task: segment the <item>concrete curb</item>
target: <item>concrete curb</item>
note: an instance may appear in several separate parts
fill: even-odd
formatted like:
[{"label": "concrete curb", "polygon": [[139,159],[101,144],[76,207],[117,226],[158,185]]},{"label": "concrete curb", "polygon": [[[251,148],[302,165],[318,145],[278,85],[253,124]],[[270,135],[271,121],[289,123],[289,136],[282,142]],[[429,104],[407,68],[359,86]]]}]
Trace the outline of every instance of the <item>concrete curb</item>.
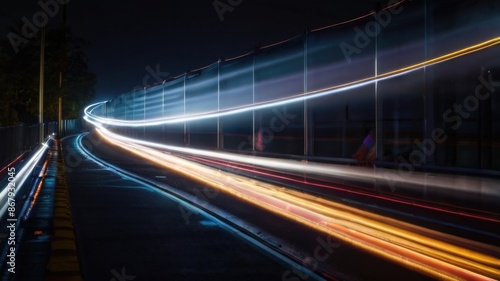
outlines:
[{"label": "concrete curb", "polygon": [[76,242],[71,212],[71,207],[65,173],[65,168],[60,139],[57,144],[58,150],[57,163],[54,204],[53,229],[52,238],[50,244],[50,251],[49,260],[47,266],[47,272],[46,281],[83,281],[81,273]]}]

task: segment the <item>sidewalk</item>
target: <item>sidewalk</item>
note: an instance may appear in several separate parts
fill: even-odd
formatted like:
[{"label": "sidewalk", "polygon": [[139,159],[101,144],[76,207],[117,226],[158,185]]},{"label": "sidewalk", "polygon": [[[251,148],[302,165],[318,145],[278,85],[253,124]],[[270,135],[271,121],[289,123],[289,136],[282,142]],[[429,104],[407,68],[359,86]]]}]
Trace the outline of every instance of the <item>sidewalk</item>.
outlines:
[{"label": "sidewalk", "polygon": [[18,268],[17,273],[6,280],[27,281],[47,280],[52,281],[77,281],[82,280],[80,273],[69,204],[64,173],[64,164],[58,146],[59,142],[54,142],[50,149],[44,168],[42,178],[34,192],[32,201],[21,223],[19,233],[20,241],[17,255],[18,259]]}]

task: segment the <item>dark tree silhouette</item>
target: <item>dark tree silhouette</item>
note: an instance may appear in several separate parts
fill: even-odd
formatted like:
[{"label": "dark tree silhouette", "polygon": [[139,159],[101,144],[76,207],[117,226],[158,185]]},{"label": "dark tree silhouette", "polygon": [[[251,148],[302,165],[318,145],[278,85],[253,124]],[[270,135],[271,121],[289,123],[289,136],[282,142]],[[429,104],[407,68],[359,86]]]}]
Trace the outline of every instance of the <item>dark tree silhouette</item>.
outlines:
[{"label": "dark tree silhouette", "polygon": [[[83,40],[73,37],[69,29],[64,28],[46,30],[44,96],[44,119],[49,120],[58,120],[58,98],[62,96],[63,106],[63,119],[71,119],[79,117],[83,108],[95,95],[96,76],[88,70],[87,59],[84,50],[85,44]],[[8,40],[0,40],[0,95],[1,99],[0,108],[0,126],[12,125],[19,122],[28,123],[36,123],[38,119],[40,52],[40,31],[35,37],[19,47],[19,52],[15,52]]]}]

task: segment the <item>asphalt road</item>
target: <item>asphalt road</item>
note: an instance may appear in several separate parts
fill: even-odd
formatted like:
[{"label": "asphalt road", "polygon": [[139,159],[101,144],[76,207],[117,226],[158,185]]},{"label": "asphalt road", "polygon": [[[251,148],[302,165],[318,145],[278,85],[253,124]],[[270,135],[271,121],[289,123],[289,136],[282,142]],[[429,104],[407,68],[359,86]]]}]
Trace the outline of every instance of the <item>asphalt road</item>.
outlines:
[{"label": "asphalt road", "polygon": [[[96,140],[94,136],[87,135],[81,141],[91,153],[121,169],[128,170],[151,181],[155,186],[146,185],[116,172],[115,168],[104,167],[87,158],[79,149],[77,136],[63,140],[63,151],[66,161],[67,179],[72,207],[78,248],[85,280],[192,280],[315,280],[309,271],[302,272],[298,268],[305,265],[323,278],[334,280],[413,280],[431,280],[425,276],[366,253],[298,223],[265,211],[257,207],[192,180],[180,176],[164,168],[126,154],[121,150]],[[214,215],[216,220],[169,197],[169,189],[192,196],[194,205]],[[281,260],[280,252],[285,258]]]},{"label": "asphalt road", "polygon": [[[67,179],[72,207],[77,243],[84,279],[94,281],[107,280],[281,280],[281,276],[288,268],[286,263],[275,257],[266,253],[237,235],[227,230],[216,221],[201,215],[191,216],[188,224],[179,208],[180,204],[156,189],[133,180],[104,167],[82,156],[78,163],[69,161],[72,166],[67,166]],[[63,145],[66,156],[76,157],[75,137],[65,140]]]}]

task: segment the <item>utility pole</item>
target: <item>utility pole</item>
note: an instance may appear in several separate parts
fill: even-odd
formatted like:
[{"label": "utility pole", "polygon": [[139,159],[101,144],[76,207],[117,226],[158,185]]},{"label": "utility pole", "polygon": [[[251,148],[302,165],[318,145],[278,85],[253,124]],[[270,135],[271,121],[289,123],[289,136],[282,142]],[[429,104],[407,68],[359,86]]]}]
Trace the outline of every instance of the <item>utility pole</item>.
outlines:
[{"label": "utility pole", "polygon": [[[44,67],[45,45],[45,23],[44,23],[41,28],[41,35],[40,58],[40,70],[39,93],[39,123],[40,129],[39,127],[40,133],[39,139],[40,145],[44,140],[44,132],[43,109],[44,87]],[[45,15],[45,1],[41,0],[42,6],[42,11]]]},{"label": "utility pole", "polygon": [[[63,130],[62,123],[62,96],[61,94],[58,98],[58,128],[57,137],[60,139],[62,135],[62,128]],[[61,92],[62,82],[62,72],[60,72],[59,81],[59,89]]]},{"label": "utility pole", "polygon": [[65,70],[66,64],[66,47],[67,43],[66,36],[66,16],[67,18],[66,11],[66,5],[63,5],[62,26],[63,45],[60,63],[59,82],[59,87],[58,110],[58,133],[57,131],[58,139],[62,137],[63,126],[62,121],[62,95],[63,71]]}]

